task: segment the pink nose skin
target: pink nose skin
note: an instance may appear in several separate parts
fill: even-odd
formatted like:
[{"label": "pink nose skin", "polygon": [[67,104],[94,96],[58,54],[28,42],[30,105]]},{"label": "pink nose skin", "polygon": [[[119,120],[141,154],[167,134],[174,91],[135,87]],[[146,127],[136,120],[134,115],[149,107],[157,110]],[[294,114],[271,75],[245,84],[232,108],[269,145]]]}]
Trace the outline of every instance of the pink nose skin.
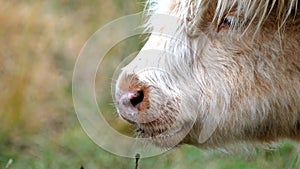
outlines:
[{"label": "pink nose skin", "polygon": [[116,97],[117,105],[119,112],[120,116],[126,120],[131,123],[135,123],[138,122],[137,115],[138,117],[139,112],[140,112],[144,111],[145,99],[144,91],[140,89],[136,89],[132,91],[126,91],[118,90],[116,93]]},{"label": "pink nose skin", "polygon": [[139,109],[140,109],[140,106],[144,99],[144,92],[141,90],[137,90],[135,91],[130,93],[129,96],[130,103],[135,107]]}]

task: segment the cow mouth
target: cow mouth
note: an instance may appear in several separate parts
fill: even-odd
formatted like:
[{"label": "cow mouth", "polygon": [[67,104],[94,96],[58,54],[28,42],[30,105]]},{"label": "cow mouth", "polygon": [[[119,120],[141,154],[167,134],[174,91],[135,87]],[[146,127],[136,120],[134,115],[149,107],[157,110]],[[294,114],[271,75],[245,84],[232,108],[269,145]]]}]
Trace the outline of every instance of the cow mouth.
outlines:
[{"label": "cow mouth", "polygon": [[153,121],[145,123],[135,123],[135,124],[137,127],[136,131],[139,137],[146,138],[161,138],[170,136],[175,134],[181,131],[181,128],[175,125],[175,117],[163,117],[161,116]]},{"label": "cow mouth", "polygon": [[143,125],[139,125],[136,131],[137,132],[139,137],[146,138],[167,138],[173,136],[182,131],[182,128],[177,128],[169,129],[163,128],[165,129],[155,129],[151,127],[144,127],[146,126],[140,127]]}]

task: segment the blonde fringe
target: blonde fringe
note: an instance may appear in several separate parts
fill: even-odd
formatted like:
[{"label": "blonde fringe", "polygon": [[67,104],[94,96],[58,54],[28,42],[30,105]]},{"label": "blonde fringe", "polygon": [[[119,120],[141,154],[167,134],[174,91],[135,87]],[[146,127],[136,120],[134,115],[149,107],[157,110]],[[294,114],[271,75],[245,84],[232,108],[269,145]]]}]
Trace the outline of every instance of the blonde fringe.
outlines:
[{"label": "blonde fringe", "polygon": [[[211,4],[214,3],[216,4],[215,9],[214,18],[211,22],[217,22],[217,25],[221,23],[223,18],[227,16],[234,8],[238,16],[238,29],[242,28],[243,32],[247,32],[247,31],[251,25],[255,24],[256,28],[255,34],[260,30],[264,22],[268,17],[270,15],[271,11],[276,10],[277,18],[277,26],[279,30],[284,26],[287,20],[290,16],[295,18],[298,8],[298,0],[216,0],[218,1],[210,0],[171,0],[170,3],[177,3],[176,7],[169,13],[182,18],[184,21],[189,17],[193,18],[193,23],[196,24],[202,19],[202,15]],[[145,10],[147,15],[151,16],[152,13],[160,12],[158,9],[163,5],[165,5],[165,0],[148,0],[146,4]]]}]

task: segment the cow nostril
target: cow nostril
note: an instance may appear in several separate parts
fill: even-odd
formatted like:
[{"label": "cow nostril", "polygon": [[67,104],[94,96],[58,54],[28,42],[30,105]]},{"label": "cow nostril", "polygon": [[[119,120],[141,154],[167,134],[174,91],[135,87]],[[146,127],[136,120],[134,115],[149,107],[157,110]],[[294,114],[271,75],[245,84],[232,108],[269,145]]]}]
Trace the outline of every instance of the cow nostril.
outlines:
[{"label": "cow nostril", "polygon": [[144,99],[144,92],[141,90],[137,90],[139,91],[135,91],[131,97],[130,99],[130,103],[135,107],[140,103],[142,103]]}]

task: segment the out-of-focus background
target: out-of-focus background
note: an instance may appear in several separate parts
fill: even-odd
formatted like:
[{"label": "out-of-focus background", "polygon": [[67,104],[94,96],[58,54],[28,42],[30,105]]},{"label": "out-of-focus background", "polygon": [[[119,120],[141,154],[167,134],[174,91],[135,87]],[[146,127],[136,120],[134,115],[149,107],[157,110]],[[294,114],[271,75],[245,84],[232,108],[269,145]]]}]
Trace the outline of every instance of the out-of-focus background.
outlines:
[{"label": "out-of-focus background", "polygon": [[[112,20],[125,15],[138,12],[143,9],[144,2],[140,0],[107,0],[26,0],[22,1],[12,0],[0,0],[0,168],[5,168],[9,160],[14,160],[8,168],[15,169],[28,168],[45,169],[70,168],[79,169],[82,164],[87,169],[103,168],[112,169],[133,169],[135,165],[134,159],[119,157],[103,150],[90,140],[81,127],[76,117],[72,101],[72,75],[75,62],[80,50],[88,38],[99,28]],[[229,154],[219,151],[205,151],[189,146],[183,146],[159,156],[140,160],[140,168],[146,169],[157,168],[175,168],[179,169],[190,168],[209,168],[213,169],[220,168],[300,168],[296,150],[292,143],[286,143],[275,150],[257,150],[255,154],[247,153]],[[110,51],[107,58],[116,63],[113,56],[128,54],[132,51],[138,50],[142,45],[142,37],[134,37],[126,42],[120,44]],[[130,135],[133,129],[123,123],[114,114],[108,117],[108,121],[119,131]],[[113,105],[105,105],[109,109],[113,109]],[[105,95],[110,96],[109,90]],[[97,77],[100,82],[101,77]]]}]

